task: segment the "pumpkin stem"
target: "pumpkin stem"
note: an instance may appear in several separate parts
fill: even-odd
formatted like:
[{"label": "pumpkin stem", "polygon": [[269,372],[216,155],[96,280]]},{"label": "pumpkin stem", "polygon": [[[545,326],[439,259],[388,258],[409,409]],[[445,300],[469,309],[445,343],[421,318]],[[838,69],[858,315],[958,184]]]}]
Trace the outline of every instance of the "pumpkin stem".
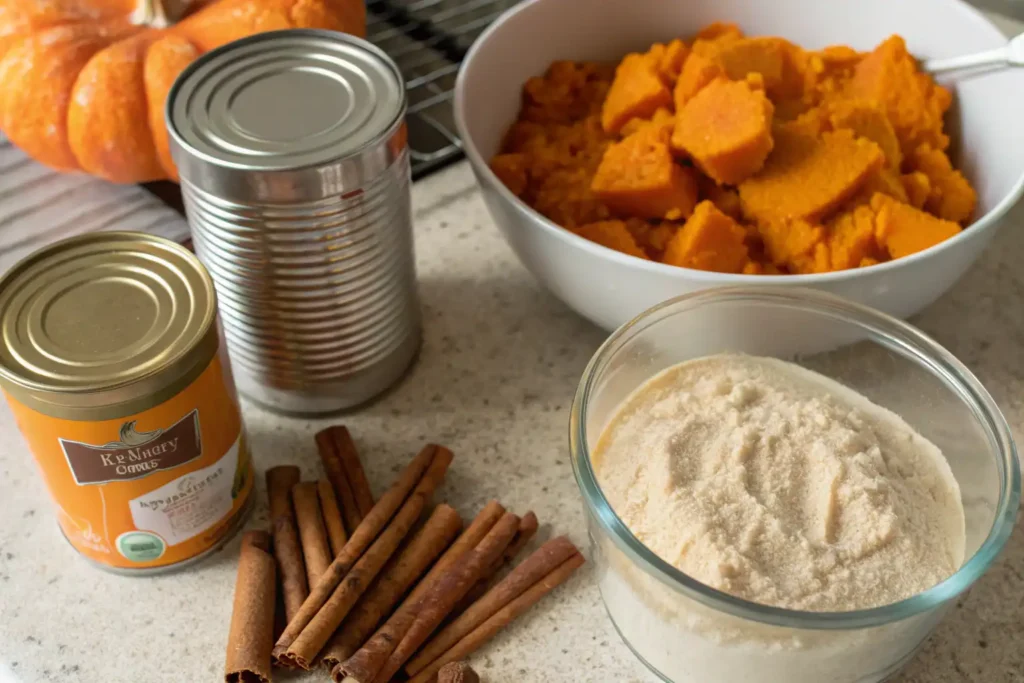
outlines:
[{"label": "pumpkin stem", "polygon": [[153,28],[166,28],[172,25],[184,16],[186,12],[196,0],[139,0],[136,8],[131,17],[132,23]]}]

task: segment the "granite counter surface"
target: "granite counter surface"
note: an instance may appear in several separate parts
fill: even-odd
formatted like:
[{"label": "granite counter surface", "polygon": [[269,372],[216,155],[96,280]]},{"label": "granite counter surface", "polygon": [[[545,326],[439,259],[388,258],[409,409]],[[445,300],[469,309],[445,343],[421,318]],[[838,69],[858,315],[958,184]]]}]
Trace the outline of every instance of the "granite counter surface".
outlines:
[{"label": "granite counter surface", "polygon": [[[582,509],[568,458],[567,429],[569,403],[585,364],[605,335],[545,292],[518,263],[492,225],[464,162],[414,186],[417,257],[424,318],[424,343],[419,358],[402,382],[379,400],[339,419],[309,420],[280,417],[248,403],[243,407],[259,471],[281,463],[299,463],[307,479],[318,475],[320,467],[311,436],[325,425],[342,421],[353,431],[378,494],[422,443],[431,440],[451,446],[457,457],[441,495],[468,517],[491,498],[499,498],[513,511],[535,510],[548,532],[568,533],[580,547],[587,546]],[[62,540],[45,489],[5,406],[0,419],[0,683],[149,681],[153,683],[221,680],[239,539],[195,567],[163,576],[139,578],[111,575],[92,568]],[[1024,207],[1019,204],[982,260],[954,289],[913,321],[965,361],[995,395],[1019,441],[1024,429]],[[472,662],[489,683],[615,681],[642,682],[653,680],[620,640],[606,616],[589,566],[474,657]],[[1024,682],[1024,533],[1018,525],[1006,551],[987,575],[961,600],[898,681],[902,683]],[[261,483],[250,528],[266,526],[266,499]]]}]

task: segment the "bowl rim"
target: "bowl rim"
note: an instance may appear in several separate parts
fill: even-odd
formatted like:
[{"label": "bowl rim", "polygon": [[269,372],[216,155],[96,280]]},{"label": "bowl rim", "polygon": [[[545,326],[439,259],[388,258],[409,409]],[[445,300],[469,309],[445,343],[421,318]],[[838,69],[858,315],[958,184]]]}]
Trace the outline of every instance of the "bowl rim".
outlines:
[{"label": "bowl rim", "polygon": [[[796,283],[800,286],[826,285],[880,274],[929,259],[944,250],[952,248],[997,225],[999,220],[1024,196],[1024,168],[1020,169],[1018,177],[1007,194],[986,213],[965,227],[955,236],[914,254],[865,267],[811,274],[749,274],[706,271],[641,259],[598,244],[576,234],[545,217],[512,193],[496,175],[482,156],[466,125],[467,87],[467,74],[488,40],[514,18],[546,0],[524,0],[503,13],[482,32],[470,47],[459,68],[454,88],[454,119],[463,150],[483,189],[494,192],[520,215],[537,225],[551,236],[577,248],[581,248],[595,256],[652,273],[685,278],[713,284],[752,283],[771,284]],[[967,14],[970,21],[980,22],[995,34],[1006,39],[1001,30],[978,9],[960,0],[940,0]]]},{"label": "bowl rim", "polygon": [[[880,626],[927,612],[951,601],[978,581],[1000,554],[1014,529],[1021,500],[1021,468],[1011,430],[998,406],[979,380],[953,354],[918,329],[891,316],[832,294],[805,288],[765,289],[742,286],[708,288],[673,298],[651,308],[619,327],[599,348],[588,363],[573,399],[569,424],[569,451],[575,478],[588,513],[633,564],[675,592],[723,613],[775,626],[813,630],[839,630]],[[713,303],[753,301],[818,313],[859,326],[876,342],[919,364],[947,385],[970,407],[995,448],[993,453],[1000,476],[999,497],[991,528],[979,548],[953,574],[931,588],[903,600],[878,607],[841,612],[814,612],[769,606],[749,601],[710,587],[682,572],[647,548],[620,519],[602,491],[593,468],[586,436],[587,408],[603,365],[631,333],[644,330],[647,323],[656,324],[659,314],[672,314],[671,309],[690,310]]]}]

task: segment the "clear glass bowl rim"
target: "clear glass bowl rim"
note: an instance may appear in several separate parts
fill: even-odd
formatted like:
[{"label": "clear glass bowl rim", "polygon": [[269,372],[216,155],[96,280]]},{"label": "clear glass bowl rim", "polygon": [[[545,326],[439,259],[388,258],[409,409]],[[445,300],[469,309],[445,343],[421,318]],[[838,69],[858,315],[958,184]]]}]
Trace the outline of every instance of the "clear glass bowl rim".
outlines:
[{"label": "clear glass bowl rim", "polygon": [[[986,572],[1002,550],[1014,528],[1021,495],[1021,474],[1016,448],[1004,416],[981,382],[953,355],[927,335],[908,324],[873,309],[824,292],[799,288],[769,289],[744,286],[710,288],[676,297],[653,307],[621,326],[603,343],[588,363],[574,397],[570,418],[570,447],[573,470],[587,509],[618,549],[627,555],[635,565],[676,592],[712,608],[734,616],[781,627],[817,630],[868,628],[899,621],[944,605],[967,589]],[[642,329],[657,316],[724,302],[758,302],[782,307],[807,310],[860,327],[872,341],[894,349],[936,375],[968,403],[999,450],[995,455],[1000,478],[1000,491],[993,524],[980,548],[954,574],[930,589],[895,603],[868,609],[844,612],[811,612],[768,606],[744,600],[702,584],[657,556],[638,540],[612,509],[599,486],[592,466],[585,432],[587,411],[598,375],[621,342]]]}]

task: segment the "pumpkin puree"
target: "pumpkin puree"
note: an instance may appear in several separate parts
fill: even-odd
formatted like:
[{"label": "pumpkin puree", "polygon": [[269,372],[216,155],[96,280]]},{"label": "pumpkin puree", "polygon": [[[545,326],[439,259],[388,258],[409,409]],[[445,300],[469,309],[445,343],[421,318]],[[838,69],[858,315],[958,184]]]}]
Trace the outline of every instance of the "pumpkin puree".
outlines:
[{"label": "pumpkin puree", "polygon": [[957,234],[972,219],[977,199],[975,191],[946,155],[950,140],[943,130],[943,116],[951,103],[951,94],[919,70],[900,36],[892,36],[867,54],[840,45],[810,52],[778,37],[747,37],[734,24],[710,25],[689,40],[654,45],[646,52],[626,55],[618,65],[561,61],[524,85],[521,111],[490,166],[511,192],[549,219],[584,238],[629,255],[683,267],[731,273],[770,274],[817,273],[868,266],[918,252]]}]

